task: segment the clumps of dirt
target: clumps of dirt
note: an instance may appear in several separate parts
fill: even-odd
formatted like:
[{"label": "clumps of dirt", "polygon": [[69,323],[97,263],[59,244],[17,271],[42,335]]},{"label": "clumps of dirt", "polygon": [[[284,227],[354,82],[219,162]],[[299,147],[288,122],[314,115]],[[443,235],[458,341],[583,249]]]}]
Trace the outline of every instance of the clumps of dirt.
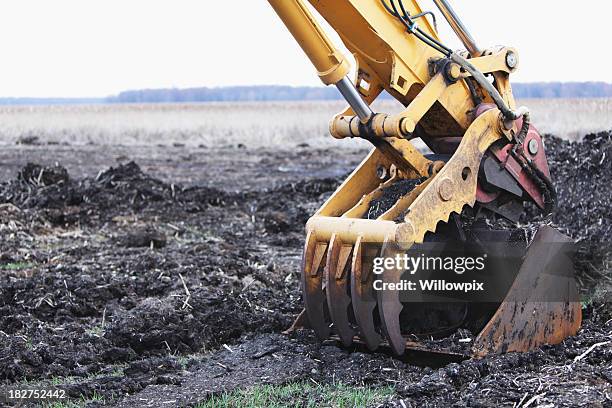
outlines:
[{"label": "clumps of dirt", "polygon": [[35,146],[42,145],[42,143],[39,136],[31,134],[26,134],[22,136],[21,136],[16,140],[16,144],[18,145],[31,146]]},{"label": "clumps of dirt", "polygon": [[[115,393],[135,392],[150,384],[168,383],[181,369],[167,375],[139,374],[111,375],[112,367],[173,355],[187,355],[217,348],[226,343],[230,344],[246,333],[279,332],[289,326],[293,315],[299,311],[299,299],[294,293],[294,273],[276,265],[260,233],[261,220],[251,223],[244,212],[275,200],[288,202],[288,186],[265,192],[241,192],[232,194],[205,187],[184,188],[162,182],[144,174],[134,163],[102,172],[97,178],[39,178],[40,173],[52,174],[41,166],[26,166],[17,179],[0,185],[1,199],[9,201],[0,207],[0,227],[12,231],[16,238],[8,241],[3,233],[0,245],[0,381],[11,383],[24,380],[45,381],[52,377],[74,377],[77,384],[66,384],[73,396],[100,394],[110,397]],[[51,209],[62,215],[77,214],[79,225],[74,239],[61,228],[50,250],[34,239],[43,223],[52,223]],[[326,190],[313,181],[298,185],[296,191],[304,197]],[[17,255],[22,249],[39,254],[33,262]],[[147,199],[134,205],[134,194],[142,194]],[[78,196],[74,203],[63,201],[64,196]],[[233,201],[222,209],[216,206],[227,199]],[[30,225],[36,218],[42,218],[36,229]],[[53,174],[68,174],[56,166]],[[30,237],[27,245],[21,233]],[[101,232],[111,239],[100,238]]]},{"label": "clumps of dirt", "polygon": [[412,191],[416,186],[424,181],[424,179],[413,179],[415,180],[402,179],[385,188],[380,196],[371,201],[370,205],[366,214],[364,214],[364,218],[369,219],[376,219],[387,211],[396,203],[398,199]]},{"label": "clumps of dirt", "polygon": [[[44,215],[45,220],[53,226],[69,227],[75,225],[95,226],[111,220],[117,215],[136,214],[143,216],[165,212],[170,215],[201,212],[212,206],[238,206],[254,217],[262,220],[265,231],[273,234],[293,232],[302,232],[305,223],[323,197],[335,190],[342,178],[329,178],[302,180],[262,191],[246,192],[227,192],[206,186],[188,187],[166,183],[144,173],[136,163],[131,162],[100,172],[96,178],[71,179],[66,169],[59,165],[48,167],[29,163],[19,172],[16,179],[0,184],[0,202],[9,203],[19,208]],[[122,245],[130,247],[146,246],[151,243],[163,245],[156,239],[148,239],[146,235],[141,237],[129,236]]]},{"label": "clumps of dirt", "polygon": [[86,178],[79,180],[72,180],[64,167],[57,165],[50,167],[29,163],[20,171],[16,179],[0,184],[0,202],[12,204],[22,209],[42,210],[46,218],[52,225],[65,226],[76,225],[95,225],[109,220],[117,214],[153,212],[174,207],[183,207],[185,211],[194,212],[202,211],[209,206],[223,204],[229,196],[222,191],[207,187],[183,188],[177,185],[165,183],[144,173],[136,163],[130,162],[102,172],[95,178]]},{"label": "clumps of dirt", "polygon": [[[139,166],[134,161],[129,163],[120,165],[115,168],[112,167],[98,175],[94,181],[96,184],[94,188],[86,192],[84,199],[87,202],[99,202],[103,201],[108,204],[112,205],[118,202],[129,202],[135,210],[139,210],[151,202],[155,202],[164,201],[165,199],[174,198],[175,194],[172,190],[171,186],[142,172]],[[108,193],[110,193],[117,198],[112,200]]]},{"label": "clumps of dirt", "polygon": [[9,235],[13,234],[14,235],[27,231],[27,225],[28,221],[21,209],[10,203],[0,204],[0,233],[2,237],[6,239]]},{"label": "clumps of dirt", "polygon": [[139,355],[162,354],[168,350],[174,350],[181,353],[198,351],[204,347],[214,349],[239,337],[244,333],[269,332],[282,331],[289,320],[279,312],[259,313],[250,306],[247,298],[219,289],[206,287],[197,289],[186,296],[167,299],[146,298],[139,302],[135,308],[117,313],[104,336],[115,346],[132,349]]},{"label": "clumps of dirt", "polygon": [[28,163],[17,175],[17,180],[22,181],[23,183],[38,187],[42,186],[42,187],[56,184],[61,185],[69,183],[70,179],[67,170],[63,167],[57,164],[55,166],[47,167],[32,163]]},{"label": "clumps of dirt", "polygon": [[[102,396],[109,396],[135,393],[150,385],[180,384],[182,376],[188,373],[176,358],[168,357],[151,357],[129,363],[127,367],[101,371],[98,375],[88,377],[82,381],[62,385],[69,397],[76,399],[81,399],[85,396],[97,395]],[[88,407],[104,406],[103,403],[92,402],[87,404]]]},{"label": "clumps of dirt", "polygon": [[246,383],[252,385],[263,384],[277,385],[314,378],[313,372],[318,372],[318,363],[309,355],[314,347],[291,339],[279,334],[271,334],[262,336],[256,336],[252,339],[214,354],[186,371],[180,382],[161,384],[146,389],[142,392],[118,402],[117,407],[130,407],[134,406],[151,407],[166,406],[175,407],[194,406],[212,396],[227,391],[244,388]]},{"label": "clumps of dirt", "polygon": [[[195,251],[191,248],[163,248],[163,253],[143,253],[141,249],[128,250],[104,247],[63,250],[62,260],[66,265],[52,263],[26,278],[18,271],[0,271],[0,381],[42,380],[54,377],[88,377],[102,373],[110,366],[167,355],[185,355],[217,348],[226,343],[230,344],[244,334],[279,332],[288,326],[297,307],[287,301],[290,286],[274,273],[274,268],[258,270],[251,266],[261,261],[254,255],[241,251],[224,254],[220,248],[207,247],[218,256],[207,256],[208,251]],[[140,388],[132,383],[134,379],[129,376],[120,382],[132,392]],[[107,395],[115,386],[98,384],[97,391]]]},{"label": "clumps of dirt", "polygon": [[302,207],[299,206],[289,207],[288,211],[266,210],[263,214],[265,232],[276,234],[281,233],[286,233],[292,231],[298,231],[306,222],[309,216],[308,212]]},{"label": "clumps of dirt", "polygon": [[1,306],[0,310],[2,314],[0,321],[3,328],[0,334],[0,379],[12,382],[27,379],[58,377],[73,375],[78,376],[85,376],[99,371],[104,365],[101,355],[107,347],[107,343],[93,332],[76,321],[59,326],[59,325],[42,321],[28,313],[14,309],[9,306]]},{"label": "clumps of dirt", "polygon": [[117,245],[128,248],[133,248],[148,247],[157,249],[165,247],[167,243],[167,236],[162,232],[150,227],[135,229],[117,238],[116,241]]},{"label": "clumps of dirt", "polygon": [[574,239],[608,243],[612,242],[612,224],[610,214],[610,206],[612,171],[612,131],[586,135],[582,142],[571,142],[552,136],[546,136],[544,140],[552,177],[556,187],[558,196],[558,205],[553,216],[553,221],[570,234]]},{"label": "clumps of dirt", "polygon": [[435,367],[418,366],[392,357],[383,349],[378,352],[364,352],[360,348],[343,349],[333,342],[318,342],[310,331],[298,331],[291,337],[274,334],[262,334],[243,339],[241,343],[219,351],[186,369],[180,383],[168,383],[150,387],[119,402],[118,407],[167,405],[174,407],[195,405],[223,392],[264,384],[280,384],[310,380],[318,384],[345,384],[351,386],[383,387],[393,384],[398,395],[383,406],[394,407],[417,406],[467,406],[518,405],[519,400],[525,403],[535,395],[542,404],[561,406],[595,405],[605,400],[611,373],[607,363],[612,362],[612,352],[603,345],[608,337],[601,326],[610,328],[610,322],[602,322],[600,317],[589,314],[584,328],[578,335],[555,346],[547,346],[532,352],[489,356],[483,359],[471,359]]},{"label": "clumps of dirt", "polygon": [[250,194],[256,203],[253,210],[259,217],[263,218],[265,231],[272,234],[295,232],[302,233],[305,223],[318,207],[337,187],[342,180],[338,178],[323,178],[319,179],[301,180],[294,183],[289,183],[260,193]]},{"label": "clumps of dirt", "polygon": [[447,406],[457,404],[461,406],[490,406],[494,400],[496,404],[518,404],[521,400],[523,405],[534,396],[540,405],[568,406],[596,406],[606,399],[606,391],[609,387],[609,364],[612,360],[612,352],[605,342],[609,340],[606,332],[610,327],[611,322],[602,320],[602,316],[594,315],[592,309],[585,312],[586,321],[578,335],[567,339],[559,345],[549,346],[527,353],[514,353],[489,356],[483,359],[472,359],[457,363],[452,363],[440,369],[427,372],[417,381],[405,383],[397,389],[406,406]]},{"label": "clumps of dirt", "polygon": [[606,284],[608,296],[612,291],[612,224],[610,214],[610,205],[612,173],[612,131],[586,135],[581,142],[572,142],[548,135],[544,140],[552,177],[558,194],[558,203],[551,220],[564,232],[578,241],[577,253],[575,259],[578,280],[583,291],[589,291],[601,284]]},{"label": "clumps of dirt", "polygon": [[[90,396],[95,392],[106,397],[136,392],[149,385],[173,383],[183,375],[183,367],[176,367],[176,359],[232,344],[244,334],[277,333],[288,327],[301,306],[296,284],[303,223],[322,197],[335,189],[340,180],[334,178],[305,180],[262,191],[225,192],[207,187],[185,188],[163,182],[147,175],[133,162],[101,172],[96,178],[71,178],[62,166],[27,165],[14,180],[0,184],[0,226],[14,235],[15,239],[5,239],[11,234],[3,234],[0,247],[0,381],[8,384],[25,380],[47,383],[52,376],[67,379],[63,386],[73,397]],[[177,355],[165,373],[144,373],[131,370],[136,363],[159,365],[169,355]],[[276,240],[292,258],[278,261],[272,245]],[[274,229],[287,230],[287,234],[268,232]],[[22,250],[28,252],[28,260],[18,253]]]}]

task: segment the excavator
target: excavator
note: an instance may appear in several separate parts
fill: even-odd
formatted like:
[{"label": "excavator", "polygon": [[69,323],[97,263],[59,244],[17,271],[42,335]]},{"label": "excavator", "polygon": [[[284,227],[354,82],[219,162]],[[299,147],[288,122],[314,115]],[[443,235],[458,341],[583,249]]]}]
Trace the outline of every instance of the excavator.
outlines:
[{"label": "excavator", "polygon": [[[447,0],[432,0],[466,50],[451,50],[440,40],[435,13],[423,10],[417,0],[284,0],[268,1],[314,66],[323,84],[335,86],[349,106],[330,120],[330,133],[335,138],[361,138],[372,144],[373,150],[307,222],[301,281],[305,308],[292,327],[312,328],[319,339],[334,339],[347,347],[387,348],[400,357],[411,351],[477,357],[497,353],[529,351],[546,344],[556,344],[577,333],[581,324],[581,310],[572,262],[572,240],[548,224],[546,216],[553,212],[557,199],[546,157],[542,137],[532,124],[529,108],[516,105],[509,78],[519,67],[519,51],[506,45],[481,49]],[[420,278],[434,277],[443,288],[465,278],[484,291],[465,296],[424,287],[408,290],[401,284],[416,276],[400,260],[407,256],[424,260],[434,253],[440,256],[449,252],[459,254],[489,254],[492,265],[475,275],[451,270],[419,271]],[[372,103],[384,93],[403,105],[400,113],[374,112]],[[319,18],[323,18],[336,33],[357,64],[351,76],[351,62],[323,30]],[[463,333],[458,341],[465,346],[460,349],[435,339],[457,338],[456,333]],[[421,140],[428,149],[417,148],[416,140]]]}]

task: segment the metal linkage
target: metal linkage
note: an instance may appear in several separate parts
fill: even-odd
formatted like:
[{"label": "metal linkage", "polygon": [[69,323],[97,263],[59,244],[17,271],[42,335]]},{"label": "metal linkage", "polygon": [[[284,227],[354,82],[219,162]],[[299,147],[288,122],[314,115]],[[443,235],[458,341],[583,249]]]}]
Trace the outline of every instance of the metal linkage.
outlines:
[{"label": "metal linkage", "polygon": [[359,118],[363,123],[367,122],[374,114],[374,113],[368,104],[364,100],[351,80],[346,76],[338,82],[335,85],[344,98],[348,103]]},{"label": "metal linkage", "polygon": [[[406,10],[401,0],[397,0],[400,8],[395,4],[395,0],[390,0],[391,6],[387,5],[386,0],[380,0],[387,11],[402,22],[410,33],[413,34],[422,41],[443,54],[471,74],[478,83],[492,98],[495,103],[502,113],[508,125],[511,126],[511,122],[522,117],[529,123],[529,110],[525,107],[521,107],[516,110],[510,109],[505,102],[499,92],[486,78],[483,73],[467,60],[438,41],[425,33],[417,26],[412,17]],[[446,0],[434,0],[444,16],[462,41],[472,56],[476,57],[482,54],[475,41]]]}]

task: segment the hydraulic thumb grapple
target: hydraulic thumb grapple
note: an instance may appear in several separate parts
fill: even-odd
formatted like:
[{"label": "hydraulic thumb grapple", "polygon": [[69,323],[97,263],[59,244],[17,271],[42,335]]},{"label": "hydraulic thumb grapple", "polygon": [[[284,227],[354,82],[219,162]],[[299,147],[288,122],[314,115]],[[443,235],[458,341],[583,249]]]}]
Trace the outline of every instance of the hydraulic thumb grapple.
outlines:
[{"label": "hydraulic thumb grapple", "polygon": [[[577,332],[582,321],[571,256],[572,241],[546,224],[536,228],[528,221],[553,212],[556,198],[541,137],[531,122],[528,108],[516,106],[508,76],[519,67],[518,51],[508,47],[480,49],[446,0],[433,0],[467,50],[454,52],[440,41],[433,12],[423,11],[416,0],[310,0],[310,7],[302,0],[268,0],[302,48],[326,85],[335,85],[350,106],[330,120],[330,132],[336,138],[363,138],[375,148],[307,223],[302,276],[305,310],[296,323],[313,329],[320,339],[335,338],[347,346],[358,342],[373,350],[384,344],[399,356],[410,350],[449,354],[458,353],[456,346],[434,347],[434,340],[462,333],[459,343],[469,346],[458,354],[473,356],[532,349],[545,344],[554,344]],[[353,55],[357,65],[354,81],[349,77],[350,63],[323,31],[311,8],[327,21]],[[375,113],[370,105],[384,90],[406,108],[398,114]],[[416,148],[411,140],[420,138],[430,150],[426,153]]]}]

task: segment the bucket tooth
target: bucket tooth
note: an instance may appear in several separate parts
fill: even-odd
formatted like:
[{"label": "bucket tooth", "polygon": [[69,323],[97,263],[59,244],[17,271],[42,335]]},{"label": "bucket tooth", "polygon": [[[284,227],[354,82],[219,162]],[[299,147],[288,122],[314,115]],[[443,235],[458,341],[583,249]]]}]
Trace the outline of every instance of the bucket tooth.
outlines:
[{"label": "bucket tooth", "polygon": [[[401,332],[400,321],[400,314],[403,308],[402,304],[399,298],[399,291],[395,290],[380,290],[377,292],[378,306],[382,328],[389,345],[395,354],[399,356],[403,355],[406,347],[406,341]],[[399,283],[403,271],[397,268],[386,268],[381,276],[383,284]],[[393,258],[400,253],[393,243],[387,242],[383,243],[382,258]]]},{"label": "bucket tooth", "polygon": [[309,322],[319,339],[323,340],[329,337],[330,331],[330,323],[328,317],[328,313],[323,284],[323,277],[326,260],[328,242],[317,242],[316,236],[313,232],[309,232],[306,241],[303,259],[302,278],[303,294],[305,307]]},{"label": "bucket tooth", "polygon": [[573,249],[573,240],[548,226],[541,226],[536,234],[529,248],[517,275],[508,293],[493,316],[476,338],[473,348],[474,355],[480,357],[492,353],[525,352],[546,344],[558,344],[567,337],[576,334],[581,324],[581,306],[574,276],[574,269],[571,257]]},{"label": "bucket tooth", "polygon": [[330,240],[327,256],[326,275],[326,290],[327,303],[332,323],[333,323],[332,329],[336,331],[340,337],[344,346],[350,346],[356,333],[349,320],[349,316],[351,299],[349,295],[350,267],[349,261],[353,250],[352,245],[343,244],[340,238],[335,233]]},{"label": "bucket tooth", "polygon": [[376,307],[376,298],[372,286],[373,278],[371,261],[376,254],[370,254],[371,250],[377,250],[373,246],[370,248],[362,242],[361,236],[356,241],[353,254],[350,280],[351,286],[351,300],[354,314],[359,330],[359,336],[366,344],[369,350],[374,351],[379,347],[382,338],[376,330],[374,320],[374,311]]}]

